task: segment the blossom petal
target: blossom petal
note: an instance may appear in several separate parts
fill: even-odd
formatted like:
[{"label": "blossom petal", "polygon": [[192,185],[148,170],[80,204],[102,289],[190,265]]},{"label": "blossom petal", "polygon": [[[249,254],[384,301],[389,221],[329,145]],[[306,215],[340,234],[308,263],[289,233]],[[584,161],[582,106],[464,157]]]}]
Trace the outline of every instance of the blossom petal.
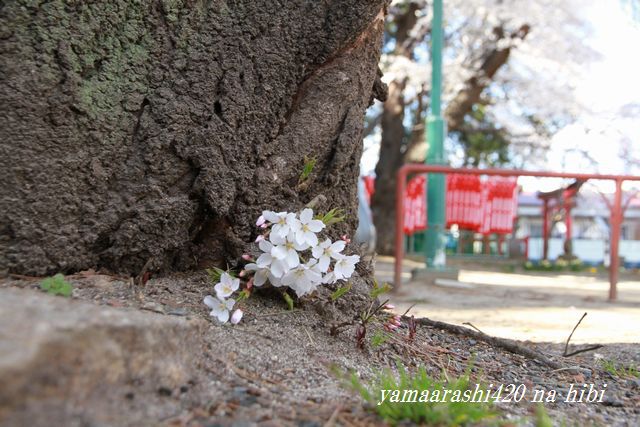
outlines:
[{"label": "blossom petal", "polygon": [[322,221],[318,220],[312,220],[307,224],[307,228],[312,231],[318,233],[316,232],[320,232],[324,227],[325,229],[325,225]]},{"label": "blossom petal", "polygon": [[300,220],[303,224],[307,224],[308,223],[313,219],[313,210],[309,208],[303,209],[300,215]]},{"label": "blossom petal", "polygon": [[298,253],[294,250],[288,250],[286,258],[286,262],[289,267],[293,268],[299,265],[300,263]]},{"label": "blossom petal", "polygon": [[273,244],[267,240],[265,239],[266,240],[261,240],[258,245],[261,251],[266,252],[270,252],[270,251],[273,246]]},{"label": "blossom petal", "polygon": [[279,260],[282,260],[286,258],[288,254],[288,249],[283,245],[277,245],[279,246],[274,246],[271,250],[271,255],[275,258]]},{"label": "blossom petal", "polygon": [[243,317],[243,313],[242,310],[238,309],[236,309],[232,315],[231,318],[231,323],[234,324],[238,324],[242,318]]},{"label": "blossom petal", "polygon": [[228,321],[229,317],[229,311],[228,313],[227,309],[216,314],[217,319],[222,323],[226,323]]},{"label": "blossom petal", "polygon": [[322,272],[326,272],[328,269],[330,262],[330,258],[327,256],[323,256],[319,258],[318,265],[318,269]]},{"label": "blossom petal", "polygon": [[205,295],[204,301],[203,301],[205,305],[212,309],[218,304],[215,298],[214,299],[211,295],[207,295],[206,297]]}]

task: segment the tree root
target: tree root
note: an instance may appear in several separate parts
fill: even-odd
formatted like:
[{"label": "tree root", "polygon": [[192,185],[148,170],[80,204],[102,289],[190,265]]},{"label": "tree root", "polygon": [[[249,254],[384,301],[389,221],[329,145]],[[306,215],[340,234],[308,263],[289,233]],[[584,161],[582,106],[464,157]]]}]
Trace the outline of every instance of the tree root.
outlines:
[{"label": "tree root", "polygon": [[[480,331],[443,322],[432,320],[425,317],[414,319],[418,324],[440,329],[459,335],[467,336],[484,342],[490,345],[501,348],[512,353],[521,355],[525,357],[539,362],[553,369],[560,369],[564,368],[561,364],[550,359],[540,352],[524,346],[513,340],[490,336]],[[405,321],[410,318],[406,316],[403,316]]]}]

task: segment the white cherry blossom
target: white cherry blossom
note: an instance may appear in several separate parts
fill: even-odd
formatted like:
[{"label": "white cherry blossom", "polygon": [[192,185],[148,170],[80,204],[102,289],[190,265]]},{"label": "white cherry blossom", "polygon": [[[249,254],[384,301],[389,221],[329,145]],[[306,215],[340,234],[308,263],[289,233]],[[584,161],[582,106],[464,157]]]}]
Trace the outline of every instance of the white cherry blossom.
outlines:
[{"label": "white cherry blossom", "polygon": [[219,283],[214,286],[214,289],[219,300],[223,300],[231,295],[234,291],[238,290],[240,283],[240,279],[235,279],[226,272],[221,275]]},{"label": "white cherry blossom", "polygon": [[336,262],[334,268],[334,275],[337,280],[350,278],[353,273],[355,269],[355,265],[359,262],[360,258],[358,255],[345,256],[343,255]]},{"label": "white cherry blossom", "polygon": [[311,260],[308,264],[301,264],[287,273],[282,280],[283,284],[293,289],[299,297],[311,292],[322,282],[322,274],[313,268],[316,264],[315,260]]},{"label": "white cherry blossom", "polygon": [[296,217],[295,213],[282,212],[276,213],[272,211],[264,211],[263,215],[266,220],[273,224],[271,229],[271,233],[284,238],[292,231],[297,232],[301,226],[300,221]]},{"label": "white cherry blossom", "polygon": [[300,213],[300,218],[299,222],[300,226],[295,232],[295,241],[299,244],[307,244],[312,247],[316,246],[318,243],[318,239],[316,233],[320,232],[326,225],[320,220],[313,219],[313,209],[307,208]]},{"label": "white cherry blossom", "polygon": [[346,243],[345,241],[341,240],[332,243],[330,239],[327,239],[312,249],[312,254],[318,261],[318,267],[321,272],[327,272],[332,258],[337,260],[341,255],[342,250],[344,250]]},{"label": "white cherry blossom", "polygon": [[208,306],[211,309],[210,316],[215,317],[222,323],[226,323],[229,319],[229,312],[235,304],[235,299],[222,300],[208,295],[204,299],[204,304]]}]

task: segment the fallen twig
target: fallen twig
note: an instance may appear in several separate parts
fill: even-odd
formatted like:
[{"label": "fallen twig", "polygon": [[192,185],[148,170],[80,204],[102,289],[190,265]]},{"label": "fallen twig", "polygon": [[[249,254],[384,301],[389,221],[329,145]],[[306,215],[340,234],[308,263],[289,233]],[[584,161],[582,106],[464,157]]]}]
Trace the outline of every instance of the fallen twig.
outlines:
[{"label": "fallen twig", "polygon": [[329,419],[324,425],[324,427],[331,427],[335,425],[335,422],[342,408],[343,407],[339,404],[338,404]]},{"label": "fallen twig", "polygon": [[587,312],[585,312],[577,323],[574,327],[567,340],[565,346],[562,356],[565,357],[570,357],[581,353],[598,349],[604,346],[599,344],[579,349],[569,353],[568,350],[570,341],[574,333],[583,320],[587,316]]},{"label": "fallen twig", "polygon": [[482,331],[474,325],[472,323],[468,322],[463,322],[463,325],[467,325],[474,329],[475,330],[480,333],[485,333]]},{"label": "fallen twig", "polygon": [[491,336],[481,332],[468,328],[443,322],[433,320],[426,318],[419,318],[414,320],[420,324],[448,331],[455,334],[468,336],[485,342],[489,344],[503,349],[512,353],[521,355],[530,359],[535,360],[553,369],[561,369],[562,365],[550,359],[542,353],[519,344],[513,340]]}]

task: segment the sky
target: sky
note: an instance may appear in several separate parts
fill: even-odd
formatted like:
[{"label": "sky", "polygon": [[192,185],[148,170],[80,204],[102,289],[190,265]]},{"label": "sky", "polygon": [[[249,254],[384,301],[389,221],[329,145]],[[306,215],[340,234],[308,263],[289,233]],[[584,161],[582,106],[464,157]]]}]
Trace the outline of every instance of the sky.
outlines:
[{"label": "sky", "polygon": [[[640,53],[640,21],[633,19],[629,11],[624,9],[618,1],[584,2],[589,7],[582,12],[593,29],[588,43],[602,56],[589,64],[583,78],[575,83],[578,103],[588,106],[588,110],[579,114],[575,123],[568,125],[553,136],[550,149],[546,158],[546,170],[569,172],[585,172],[609,174],[629,174],[640,175],[640,166],[631,167],[625,164],[620,155],[621,143],[625,141],[630,148],[631,156],[640,164]],[[561,181],[520,178],[525,191],[550,190],[558,187]],[[374,169],[378,153],[369,140],[365,142],[365,151],[362,161],[362,171],[365,175]],[[600,190],[608,192],[613,190],[611,183],[597,183]],[[627,111],[627,118],[620,113]]]}]

